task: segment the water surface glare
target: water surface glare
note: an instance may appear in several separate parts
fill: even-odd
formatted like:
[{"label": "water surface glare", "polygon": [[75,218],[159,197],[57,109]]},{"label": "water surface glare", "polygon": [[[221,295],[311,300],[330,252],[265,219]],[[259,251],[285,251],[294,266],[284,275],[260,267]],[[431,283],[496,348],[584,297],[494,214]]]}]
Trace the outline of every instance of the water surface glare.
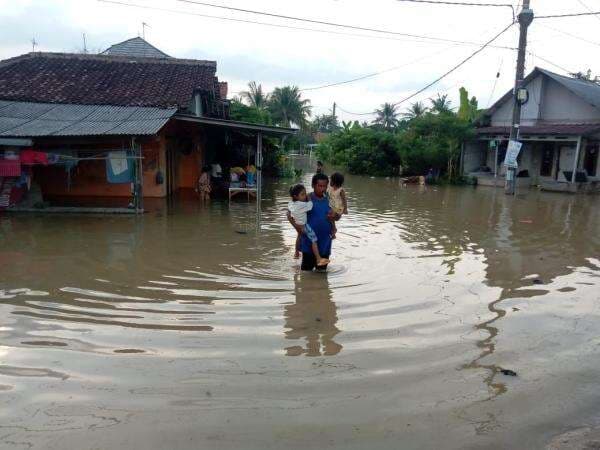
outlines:
[{"label": "water surface glare", "polygon": [[214,202],[207,207],[189,199],[155,207],[142,217],[0,215],[0,448],[5,449],[302,449],[543,448],[554,437],[573,428],[600,425],[600,337],[597,333],[600,295],[600,198],[523,191],[514,199],[493,188],[401,187],[397,180],[347,176],[350,212],[340,223],[328,274],[301,273],[292,251],[295,235],[284,217],[288,182],[268,180],[260,224],[256,221],[254,204]]}]

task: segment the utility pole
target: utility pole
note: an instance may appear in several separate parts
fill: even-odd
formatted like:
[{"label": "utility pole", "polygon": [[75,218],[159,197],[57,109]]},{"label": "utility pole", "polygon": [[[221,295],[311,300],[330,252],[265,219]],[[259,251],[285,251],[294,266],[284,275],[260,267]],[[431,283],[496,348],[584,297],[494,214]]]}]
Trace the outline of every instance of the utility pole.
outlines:
[{"label": "utility pole", "polygon": [[334,113],[332,114],[335,121],[336,115],[336,102],[334,102],[333,105],[332,112]]},{"label": "utility pole", "polygon": [[[519,137],[519,133],[521,117],[521,108],[524,98],[520,97],[524,79],[527,38],[528,28],[534,18],[533,10],[530,9],[530,0],[523,0],[523,7],[518,16],[518,20],[520,28],[517,63],[515,84],[513,96],[514,101],[512,123],[509,141],[516,141]],[[516,177],[516,167],[507,167],[505,187],[505,193],[511,195],[515,195]]]}]

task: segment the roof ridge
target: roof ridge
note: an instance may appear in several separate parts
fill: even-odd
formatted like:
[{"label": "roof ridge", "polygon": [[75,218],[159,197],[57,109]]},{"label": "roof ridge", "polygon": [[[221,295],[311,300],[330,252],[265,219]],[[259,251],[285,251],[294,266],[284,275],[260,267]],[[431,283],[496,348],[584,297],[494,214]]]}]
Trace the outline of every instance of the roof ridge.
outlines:
[{"label": "roof ridge", "polygon": [[4,60],[0,60],[0,66],[7,65],[17,62],[23,59],[40,57],[39,58],[73,59],[88,60],[123,62],[135,62],[157,64],[186,65],[216,67],[217,65],[216,61],[206,60],[171,58],[144,57],[121,55],[88,54],[53,52],[29,52],[29,53]]},{"label": "roof ridge", "polygon": [[137,36],[118,43],[112,45],[104,51],[100,53],[106,55],[112,49],[125,46],[128,43],[138,40],[140,41],[160,54],[165,58],[174,58],[166,53],[150,43],[150,42],[139,36]]}]

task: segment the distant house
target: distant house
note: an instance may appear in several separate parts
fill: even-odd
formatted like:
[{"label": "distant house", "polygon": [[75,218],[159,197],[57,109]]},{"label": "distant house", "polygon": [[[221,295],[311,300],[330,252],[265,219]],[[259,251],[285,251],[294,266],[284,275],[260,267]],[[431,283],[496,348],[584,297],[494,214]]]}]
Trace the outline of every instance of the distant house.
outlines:
[{"label": "distant house", "polygon": [[[0,62],[0,208],[15,201],[14,192],[35,186],[44,201],[84,205],[89,199],[116,198],[118,206],[126,206],[132,198],[139,209],[144,197],[164,198],[180,190],[195,187],[202,164],[223,161],[226,146],[257,145],[263,134],[279,136],[295,132],[290,129],[231,121],[228,116],[227,83],[220,82],[216,76],[217,64],[213,61],[172,58],[139,37],[112,46],[100,54],[30,53]],[[123,175],[118,178],[111,170]]]},{"label": "distant house", "polygon": [[[519,139],[524,144],[518,159],[519,164],[517,181],[519,186],[538,186],[543,190],[562,191],[595,190],[600,178],[598,159],[600,139],[600,86],[594,82],[562,76],[541,68],[536,68],[525,78],[525,86],[529,93],[529,99],[522,109]],[[479,184],[503,186],[505,173],[504,161],[510,130],[514,98],[511,90],[486,111],[484,119],[476,129],[476,139],[465,144],[463,152],[463,173],[477,176]]]}]

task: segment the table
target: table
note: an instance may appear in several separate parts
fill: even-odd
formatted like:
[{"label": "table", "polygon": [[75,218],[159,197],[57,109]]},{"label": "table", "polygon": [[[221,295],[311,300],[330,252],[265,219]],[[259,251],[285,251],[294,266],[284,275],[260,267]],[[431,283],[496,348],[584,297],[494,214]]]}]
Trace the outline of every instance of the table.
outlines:
[{"label": "table", "polygon": [[236,195],[242,193],[246,193],[247,195],[248,201],[250,201],[251,197],[255,198],[256,200],[257,194],[257,188],[255,187],[230,187],[229,190],[229,202]]}]

